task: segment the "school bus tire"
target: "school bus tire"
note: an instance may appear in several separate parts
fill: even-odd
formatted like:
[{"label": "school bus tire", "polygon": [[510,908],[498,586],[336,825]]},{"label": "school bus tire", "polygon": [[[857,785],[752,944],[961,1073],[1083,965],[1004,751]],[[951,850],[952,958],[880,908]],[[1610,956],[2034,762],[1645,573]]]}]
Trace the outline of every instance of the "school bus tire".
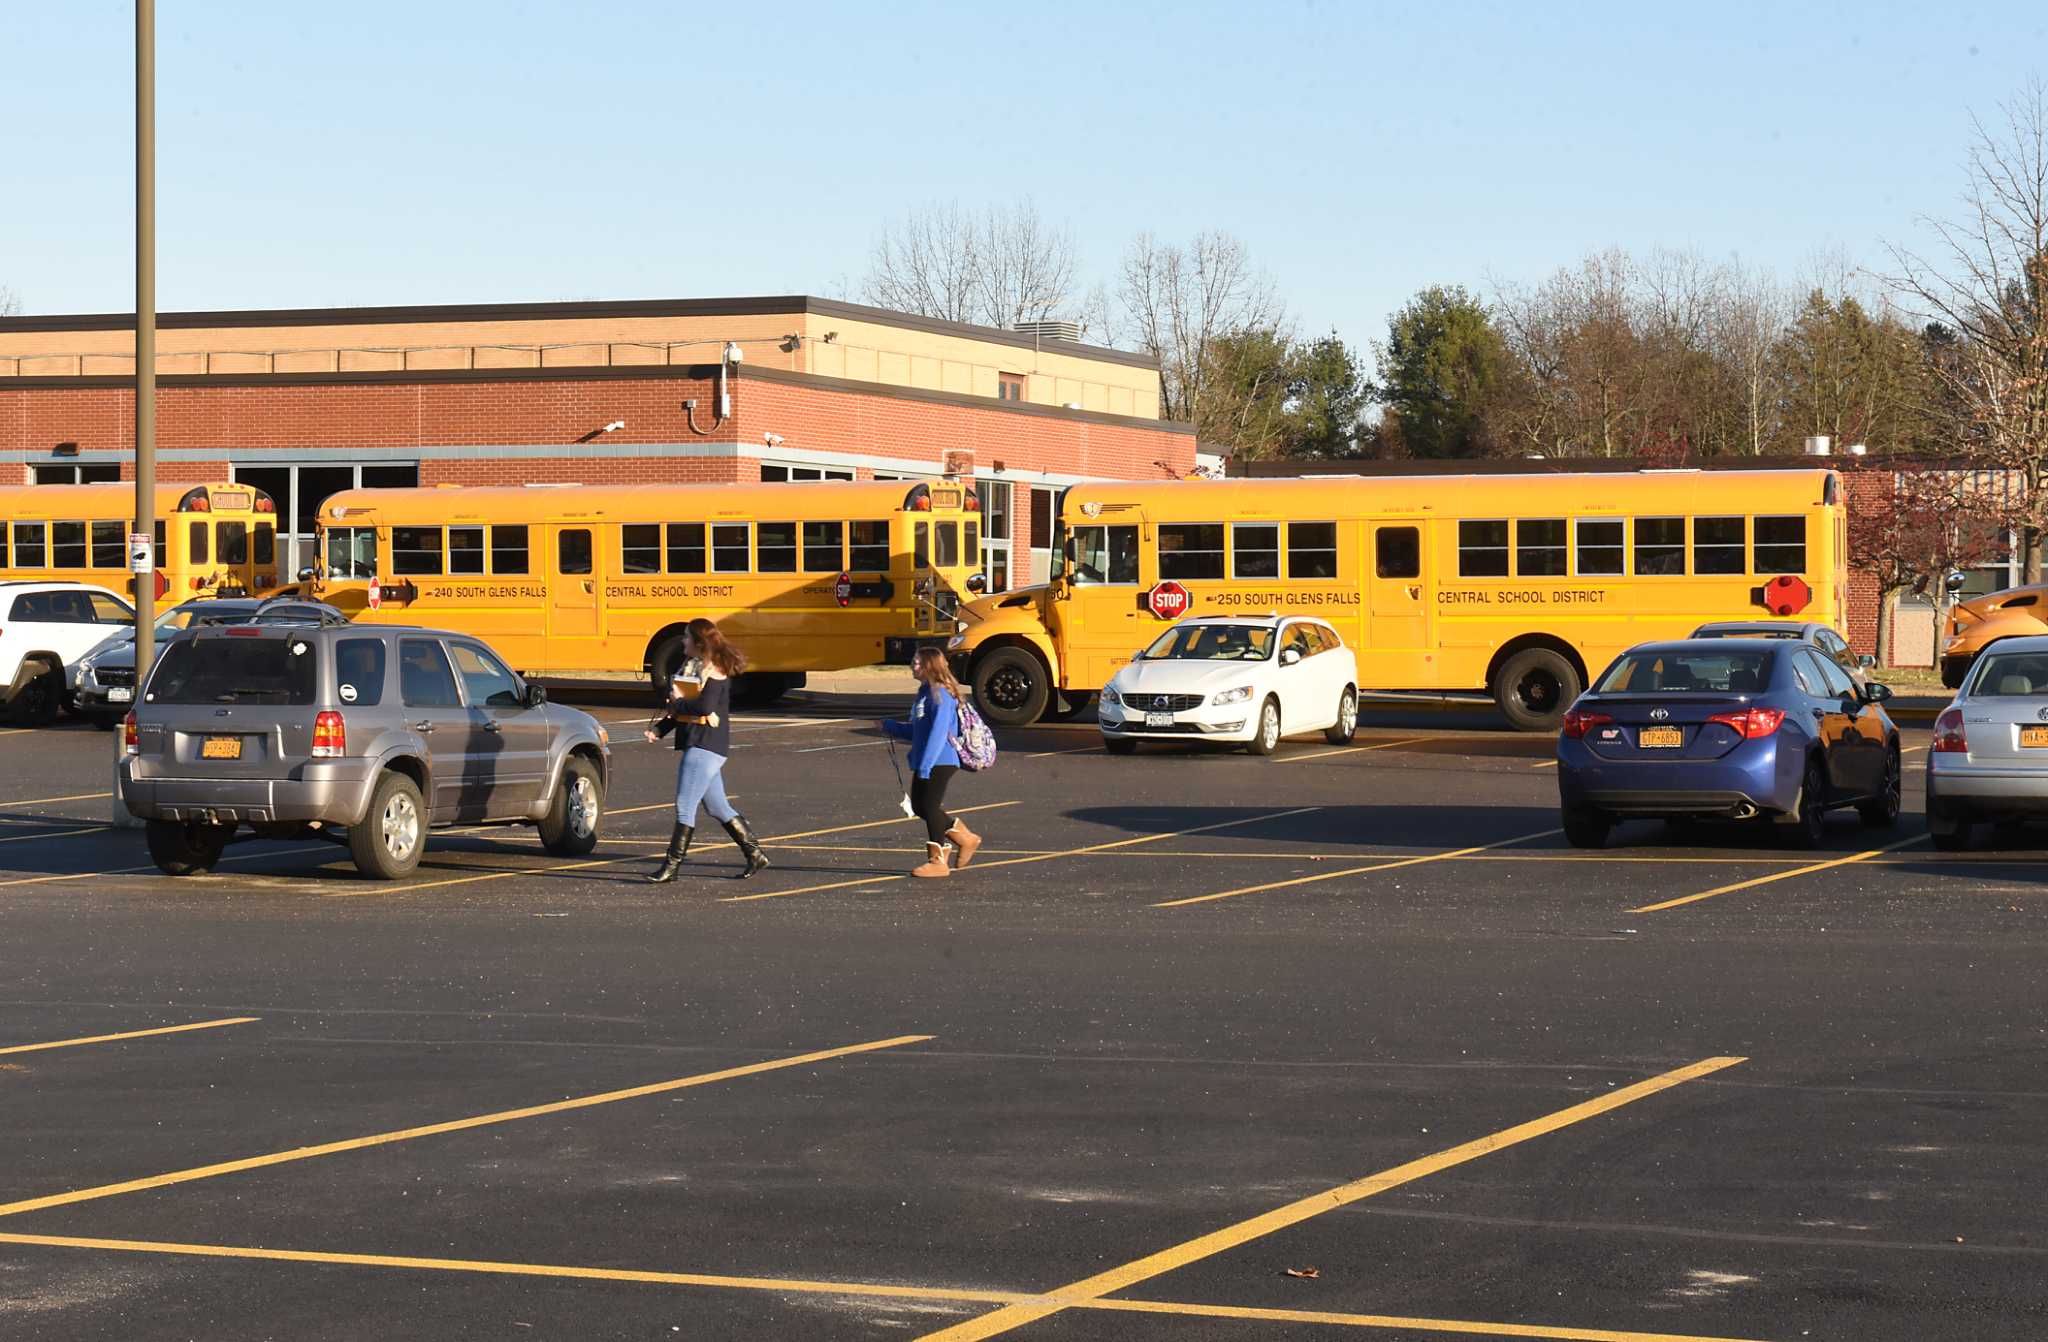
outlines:
[{"label": "school bus tire", "polygon": [[1530,732],[1551,732],[1559,729],[1564,714],[1583,689],[1583,679],[1571,660],[1552,647],[1528,646],[1500,661],[1495,671],[1490,689],[1505,718],[1518,730]]},{"label": "school bus tire", "polygon": [[657,693],[666,696],[673,672],[684,664],[684,634],[679,630],[656,637],[648,655],[648,667],[651,682]]},{"label": "school bus tire", "polygon": [[994,648],[976,659],[972,673],[972,687],[977,709],[991,724],[1008,727],[1026,726],[1038,722],[1046,712],[1052,696],[1050,672],[1044,663],[1028,649],[1013,645]]}]

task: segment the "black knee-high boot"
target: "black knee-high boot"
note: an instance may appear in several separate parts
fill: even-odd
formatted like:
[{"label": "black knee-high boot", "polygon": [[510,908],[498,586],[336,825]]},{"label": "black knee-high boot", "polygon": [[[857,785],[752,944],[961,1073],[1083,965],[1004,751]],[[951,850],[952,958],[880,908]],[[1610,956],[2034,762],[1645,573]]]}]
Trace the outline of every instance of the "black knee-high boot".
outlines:
[{"label": "black knee-high boot", "polygon": [[736,814],[732,819],[722,822],[726,831],[740,849],[746,862],[737,879],[748,878],[771,865],[743,815]]},{"label": "black knee-high boot", "polygon": [[646,879],[651,883],[667,883],[675,880],[690,848],[694,833],[694,826],[677,823],[674,827],[665,857],[660,868]]}]

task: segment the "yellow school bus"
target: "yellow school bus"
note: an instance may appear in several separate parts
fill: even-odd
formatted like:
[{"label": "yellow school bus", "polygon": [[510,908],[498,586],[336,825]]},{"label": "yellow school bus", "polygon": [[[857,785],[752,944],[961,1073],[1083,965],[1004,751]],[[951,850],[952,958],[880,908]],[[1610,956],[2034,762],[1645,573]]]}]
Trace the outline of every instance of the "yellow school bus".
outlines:
[{"label": "yellow school bus", "polygon": [[970,487],[954,481],[857,483],[471,487],[353,490],[329,497],[319,509],[320,564],[304,585],[359,620],[431,625],[480,636],[528,673],[642,671],[662,687],[682,659],[682,628],[692,617],[712,618],[748,654],[752,674],[741,688],[757,703],[802,683],[806,673],[906,660],[918,644],[942,642],[955,628],[959,604],[980,589],[980,503]]},{"label": "yellow school bus", "polygon": [[949,648],[986,718],[1009,726],[1037,719],[1059,693],[1083,702],[1169,622],[1182,616],[1299,611],[1330,619],[1356,653],[1362,691],[1488,692],[1517,728],[1551,731],[1590,678],[1626,647],[1641,641],[1685,636],[1706,620],[1773,617],[1845,627],[1846,518],[1840,477],[1829,469],[1280,479],[1074,486],[1062,499],[1049,585],[970,602]]},{"label": "yellow school bus", "polygon": [[[194,597],[262,595],[277,585],[275,504],[267,494],[246,484],[212,483],[157,485],[154,533],[154,597],[159,611]],[[0,579],[83,582],[134,595],[127,539],[133,527],[134,484],[0,486]]]}]

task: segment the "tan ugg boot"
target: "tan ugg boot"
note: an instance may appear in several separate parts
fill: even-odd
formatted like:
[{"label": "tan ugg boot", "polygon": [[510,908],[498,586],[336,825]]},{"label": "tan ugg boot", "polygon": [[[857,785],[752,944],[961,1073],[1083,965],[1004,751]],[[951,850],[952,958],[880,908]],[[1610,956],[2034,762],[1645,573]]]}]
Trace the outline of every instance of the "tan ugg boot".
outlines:
[{"label": "tan ugg boot", "polygon": [[963,820],[956,818],[945,837],[953,845],[952,864],[955,869],[962,869],[969,865],[982,842],[982,838],[968,829]]},{"label": "tan ugg boot", "polygon": [[927,842],[927,860],[921,865],[913,869],[909,875],[918,878],[945,878],[951,870],[946,853],[946,846],[940,843]]}]

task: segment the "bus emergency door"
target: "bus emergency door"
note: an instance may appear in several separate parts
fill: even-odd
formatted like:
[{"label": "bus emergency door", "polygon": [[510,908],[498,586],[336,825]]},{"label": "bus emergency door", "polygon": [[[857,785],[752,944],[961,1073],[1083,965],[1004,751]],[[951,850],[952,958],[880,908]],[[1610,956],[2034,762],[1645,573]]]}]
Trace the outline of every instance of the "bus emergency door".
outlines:
[{"label": "bus emergency door", "polygon": [[599,567],[595,528],[588,525],[566,525],[555,527],[552,570],[548,585],[547,617],[549,642],[546,659],[549,669],[585,669],[602,665],[597,659],[599,626]]},{"label": "bus emergency door", "polygon": [[1368,523],[1363,562],[1368,592],[1364,643],[1357,651],[1362,681],[1393,686],[1423,681],[1431,648],[1430,610],[1422,576],[1425,534],[1421,522]]}]

